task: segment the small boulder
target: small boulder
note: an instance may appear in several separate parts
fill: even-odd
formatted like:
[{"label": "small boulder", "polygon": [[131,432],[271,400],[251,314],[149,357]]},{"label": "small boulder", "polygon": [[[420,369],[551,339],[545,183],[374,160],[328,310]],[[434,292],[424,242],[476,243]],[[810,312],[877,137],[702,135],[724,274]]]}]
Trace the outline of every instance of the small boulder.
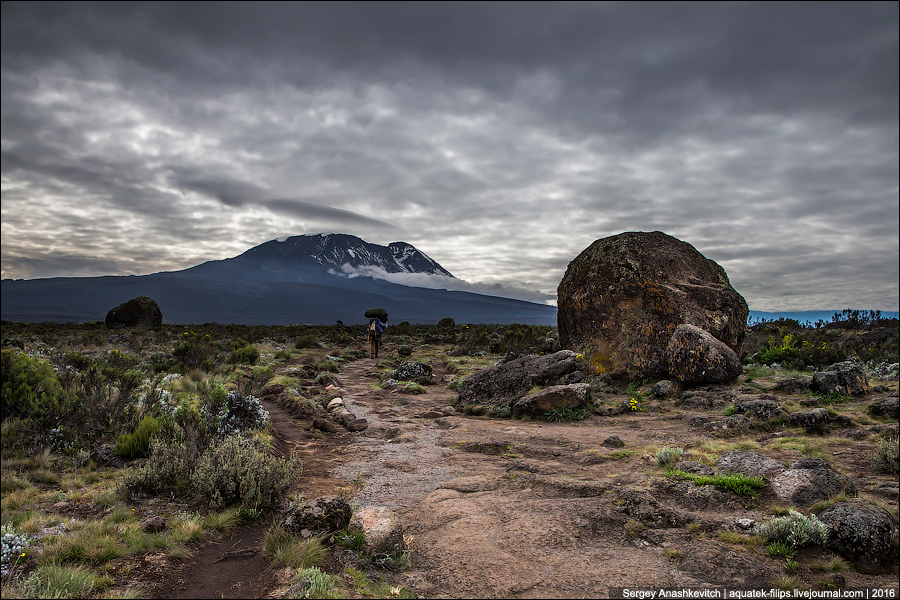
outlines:
[{"label": "small boulder", "polygon": [[857,488],[854,482],[848,477],[836,471],[822,459],[806,457],[795,462],[788,468],[774,475],[770,480],[770,484],[777,497],[783,502],[800,506],[808,506],[843,492],[851,496],[857,496]]},{"label": "small boulder", "polygon": [[479,405],[510,406],[527,394],[534,385],[543,386],[556,385],[562,377],[577,370],[576,354],[568,349],[549,355],[531,355],[515,359],[500,365],[480,370],[463,380],[459,388],[459,404]]},{"label": "small boulder", "polygon": [[143,520],[140,525],[141,529],[146,533],[158,533],[166,529],[167,525],[166,520],[162,517],[158,515],[151,515]]},{"label": "small boulder", "polygon": [[157,304],[151,297],[141,296],[119,305],[108,312],[105,322],[108,329],[138,328],[159,329],[162,324],[162,314]]},{"label": "small boulder", "polygon": [[898,419],[898,397],[883,397],[878,399],[866,409],[869,414],[874,417],[884,417],[896,420]]},{"label": "small boulder", "polygon": [[431,379],[432,375],[432,367],[426,364],[413,361],[407,361],[402,363],[399,367],[391,372],[390,378],[399,381],[414,381],[420,379]]},{"label": "small boulder", "polygon": [[794,426],[804,427],[809,432],[822,431],[828,420],[828,411],[824,408],[817,408],[810,411],[791,414],[790,419],[790,424]]},{"label": "small boulder", "polygon": [[846,501],[836,503],[819,514],[819,519],[829,527],[829,536],[825,546],[853,562],[855,569],[863,573],[873,574],[888,571],[896,560],[896,547],[891,540],[899,535],[890,515],[886,510],[861,499],[851,499]]},{"label": "small boulder", "polygon": [[653,385],[651,392],[655,397],[664,397],[674,395],[677,391],[677,386],[672,380],[662,380]]},{"label": "small boulder", "polygon": [[715,474],[734,473],[742,473],[749,477],[764,476],[769,477],[785,470],[785,465],[759,453],[747,451],[730,451],[721,456],[717,462]]},{"label": "small boulder", "polygon": [[786,414],[787,410],[771,397],[768,398],[763,396],[756,399],[742,402],[736,405],[737,412],[744,414],[748,414],[756,418],[765,419]]},{"label": "small boulder", "polygon": [[699,384],[704,383],[721,383],[735,378],[743,372],[740,356],[729,347],[706,331],[694,325],[682,324],[677,327],[670,338],[665,350],[665,358],[669,373],[683,383]]},{"label": "small boulder", "polygon": [[353,432],[359,432],[364,430],[368,427],[368,423],[367,419],[363,418],[357,418],[357,419],[350,421],[345,424],[346,430]]},{"label": "small boulder", "polygon": [[349,529],[363,533],[366,548],[373,554],[382,553],[394,553],[402,551],[404,545],[401,521],[398,515],[385,507],[367,507],[357,511],[352,517],[349,524]]},{"label": "small boulder", "polygon": [[330,535],[348,526],[352,515],[352,510],[350,504],[342,498],[334,496],[323,496],[313,501],[306,501],[286,511],[281,518],[281,523],[285,530],[295,533],[299,533],[305,537],[310,537],[320,535]]},{"label": "small boulder", "polygon": [[583,383],[576,384],[552,386],[528,395],[517,401],[512,408],[513,416],[517,418],[523,415],[542,416],[551,410],[568,409],[572,410],[585,407],[590,397],[590,385]]},{"label": "small boulder", "polygon": [[327,433],[337,433],[339,430],[338,426],[334,423],[327,419],[322,417],[314,417],[312,423],[314,428]]},{"label": "small boulder", "polygon": [[782,391],[789,394],[799,394],[809,389],[810,385],[810,379],[794,378],[785,378],[778,381],[776,385],[777,388]]},{"label": "small boulder", "polygon": [[849,361],[834,363],[825,370],[814,374],[811,385],[811,389],[827,394],[838,394],[858,396],[867,394],[869,391],[868,380],[865,373],[861,367]]},{"label": "small boulder", "polygon": [[624,443],[618,436],[614,435],[605,439],[601,444],[602,446],[610,448],[619,448],[624,447]]},{"label": "small boulder", "polygon": [[400,345],[398,348],[398,355],[408,357],[412,355],[413,351],[413,347],[410,345]]}]

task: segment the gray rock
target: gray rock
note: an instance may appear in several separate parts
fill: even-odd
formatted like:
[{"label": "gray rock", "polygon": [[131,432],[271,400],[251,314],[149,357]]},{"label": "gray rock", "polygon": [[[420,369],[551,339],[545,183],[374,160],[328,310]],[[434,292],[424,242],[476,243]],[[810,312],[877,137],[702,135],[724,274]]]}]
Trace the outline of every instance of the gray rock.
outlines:
[{"label": "gray rock", "polygon": [[810,379],[792,378],[786,378],[778,381],[776,385],[778,389],[790,394],[799,394],[809,389],[810,385]]},{"label": "gray rock", "polygon": [[585,407],[590,398],[590,385],[583,383],[552,386],[521,398],[512,406],[513,417],[519,417],[524,415],[541,416],[548,412],[553,410],[568,409],[572,410]]},{"label": "gray rock", "polygon": [[673,469],[699,475],[714,475],[714,470],[707,465],[694,461],[678,461],[672,467]]},{"label": "gray rock", "polygon": [[303,534],[306,538],[318,535],[329,535],[348,526],[352,515],[352,510],[350,504],[342,498],[334,496],[323,496],[313,501],[306,501],[285,511],[281,517],[281,524],[287,531]]},{"label": "gray rock", "polygon": [[824,408],[817,408],[811,411],[791,414],[790,419],[790,424],[794,426],[804,427],[809,431],[822,431],[828,420],[828,411]]},{"label": "gray rock", "polygon": [[368,421],[364,418],[357,418],[357,419],[350,421],[345,425],[346,429],[352,432],[359,432],[365,430],[368,426]]},{"label": "gray rock", "polygon": [[349,529],[363,533],[366,548],[373,554],[384,553],[394,553],[402,551],[404,546],[402,524],[398,515],[386,507],[375,506],[360,509],[350,518]]},{"label": "gray rock", "polygon": [[398,347],[398,353],[400,356],[404,356],[408,357],[412,355],[413,351],[413,347],[410,345],[402,345]]},{"label": "gray rock", "polygon": [[682,324],[675,329],[665,349],[665,356],[668,372],[682,383],[720,383],[734,379],[743,372],[740,356],[727,345],[702,328],[687,324]]},{"label": "gray rock", "polygon": [[898,409],[898,397],[883,397],[878,399],[866,409],[871,416],[880,417],[885,417],[897,420],[900,413]]},{"label": "gray rock", "polygon": [[531,388],[536,385],[541,386],[556,385],[562,377],[577,370],[575,353],[566,349],[550,355],[530,355],[507,362],[498,366],[487,368],[470,375],[459,386],[459,400],[461,404],[477,404],[503,406],[510,406],[526,395]]},{"label": "gray rock", "polygon": [[860,572],[873,574],[888,571],[896,561],[896,547],[891,540],[899,535],[890,515],[886,510],[860,499],[852,499],[837,503],[826,509],[819,515],[819,519],[829,526],[829,536],[825,546],[854,563],[854,568]]},{"label": "gray rock", "polygon": [[655,397],[664,397],[674,395],[677,391],[677,386],[672,380],[662,380],[653,385],[651,392]]},{"label": "gray rock", "polygon": [[773,476],[770,480],[770,484],[777,497],[783,502],[800,506],[809,506],[817,502],[831,497],[843,492],[851,496],[857,496],[857,488],[852,479],[836,471],[827,463],[821,459],[807,457],[794,462],[790,467]]},{"label": "gray rock", "polygon": [[757,399],[740,402],[736,406],[737,412],[745,414],[749,414],[756,418],[765,419],[777,416],[785,415],[788,411],[776,401],[773,396],[769,396],[763,395]]},{"label": "gray rock", "polygon": [[857,396],[869,393],[868,380],[865,373],[861,367],[849,361],[832,364],[826,370],[814,373],[810,389],[828,394],[840,394]]},{"label": "gray rock", "polygon": [[719,458],[715,470],[715,474],[734,473],[742,473],[749,477],[764,476],[769,477],[785,470],[785,465],[773,459],[767,457],[759,453],[747,451],[732,451],[726,453]]},{"label": "gray rock", "polygon": [[142,521],[140,525],[142,530],[147,533],[157,533],[166,529],[167,523],[163,517],[156,515],[151,515]]},{"label": "gray rock", "polygon": [[625,446],[624,442],[617,436],[613,435],[604,440],[601,444],[602,446],[610,448],[620,448]]}]

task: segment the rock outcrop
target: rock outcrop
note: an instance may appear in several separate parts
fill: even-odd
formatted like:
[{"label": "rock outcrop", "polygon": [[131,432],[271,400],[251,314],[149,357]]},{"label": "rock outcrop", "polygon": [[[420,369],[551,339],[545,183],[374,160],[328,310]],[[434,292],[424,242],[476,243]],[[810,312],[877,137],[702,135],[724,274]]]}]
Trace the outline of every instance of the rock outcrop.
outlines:
[{"label": "rock outcrop", "polygon": [[580,349],[589,346],[592,353],[590,360],[600,371],[633,379],[654,376],[664,376],[670,370],[664,353],[677,327],[686,323],[704,330],[740,356],[748,310],[745,299],[733,289],[724,270],[715,262],[706,258],[689,244],[658,231],[654,232],[631,232],[597,240],[570,263],[558,289],[558,322],[561,347]]},{"label": "rock outcrop", "polygon": [[564,376],[577,370],[576,354],[568,349],[549,355],[532,355],[513,360],[497,366],[484,369],[469,376],[459,386],[459,400],[461,404],[479,404],[501,406],[510,406],[526,395],[534,385],[544,386],[555,385]]},{"label": "rock outcrop", "polygon": [[857,496],[857,488],[854,482],[848,477],[836,471],[822,459],[806,457],[793,463],[790,467],[773,476],[770,481],[771,486],[780,501],[798,506],[805,507],[843,492],[850,496]]},{"label": "rock outcrop", "polygon": [[141,328],[158,329],[162,324],[162,315],[157,303],[151,298],[144,295],[119,305],[108,312],[105,322],[108,329],[134,328]]}]

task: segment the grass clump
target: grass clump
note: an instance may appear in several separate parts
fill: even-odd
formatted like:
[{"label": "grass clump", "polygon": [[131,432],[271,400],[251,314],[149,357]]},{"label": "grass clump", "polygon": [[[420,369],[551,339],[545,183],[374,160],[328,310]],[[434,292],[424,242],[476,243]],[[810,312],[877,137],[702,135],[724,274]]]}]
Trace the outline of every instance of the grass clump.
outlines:
[{"label": "grass clump", "polygon": [[879,440],[871,459],[873,469],[877,472],[894,475],[900,474],[900,460],[898,460],[898,445],[900,445],[900,439],[897,437],[884,437]]},{"label": "grass clump", "polygon": [[587,415],[587,410],[584,408],[575,409],[563,408],[556,408],[544,413],[548,421],[553,422],[567,422],[580,421],[585,419]]},{"label": "grass clump", "polygon": [[279,566],[286,566],[297,569],[306,569],[312,567],[320,567],[325,563],[326,549],[323,545],[321,539],[315,537],[307,539],[302,538],[297,535],[286,530],[281,525],[274,525],[267,533],[263,546],[264,555],[273,563]]},{"label": "grass clump", "polygon": [[717,475],[698,475],[675,469],[666,470],[665,476],[690,480],[697,485],[713,485],[722,490],[750,498],[755,498],[756,490],[763,488],[767,485],[764,477],[760,476],[754,477],[749,477],[741,473],[732,473]]},{"label": "grass clump", "polygon": [[148,415],[142,419],[133,433],[120,435],[117,439],[116,444],[115,451],[118,455],[131,460],[144,457],[149,454],[151,437],[156,433],[159,427],[157,420],[152,416]]},{"label": "grass clump", "polygon": [[820,521],[815,515],[806,516],[791,507],[785,516],[777,517],[767,522],[756,526],[755,533],[767,542],[784,544],[793,549],[809,544],[822,545],[826,542],[828,535],[828,526]]},{"label": "grass clump", "polygon": [[668,466],[674,464],[679,461],[684,451],[679,447],[672,448],[665,446],[656,450],[655,457],[657,464],[662,467]]}]

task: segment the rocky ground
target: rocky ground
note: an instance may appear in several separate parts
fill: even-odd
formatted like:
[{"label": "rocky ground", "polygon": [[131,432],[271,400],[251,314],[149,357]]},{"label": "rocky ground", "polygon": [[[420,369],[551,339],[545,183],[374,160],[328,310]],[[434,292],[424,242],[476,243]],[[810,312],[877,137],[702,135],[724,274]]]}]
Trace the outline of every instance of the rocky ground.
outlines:
[{"label": "rocky ground", "polygon": [[[682,459],[711,464],[728,451],[750,451],[789,465],[803,456],[821,458],[855,482],[859,495],[897,515],[898,485],[895,477],[874,472],[870,459],[879,433],[897,431],[896,421],[869,419],[863,409],[878,398],[897,397],[897,382],[879,382],[874,393],[831,407],[847,418],[817,434],[791,427],[770,431],[729,427],[724,407],[763,396],[786,406],[801,407],[810,394],[787,394],[776,387],[777,378],[739,379],[736,384],[701,389],[703,401],[686,402],[682,394],[644,400],[644,410],[605,416],[593,414],[582,421],[555,424],[541,419],[512,420],[460,414],[450,406],[456,399],[445,364],[435,363],[434,383],[424,395],[378,389],[377,361],[367,358],[345,364],[336,377],[347,408],[369,422],[365,431],[321,434],[305,420],[269,403],[274,428],[283,450],[304,456],[303,495],[310,499],[329,494],[346,495],[355,507],[387,506],[400,516],[411,561],[405,570],[384,573],[391,583],[421,597],[606,597],[618,589],[700,588],[785,589],[890,588],[897,592],[897,562],[877,574],[865,574],[820,546],[806,546],[797,554],[794,568],[782,557],[770,557],[746,525],[771,520],[774,512],[788,508],[768,486],[753,499],[665,477],[653,454],[662,446],[684,448]],[[245,556],[226,556],[232,547],[253,543],[253,531],[245,531],[202,552],[197,560],[180,566],[180,575],[154,592],[159,597],[202,597],[279,596],[287,585]],[[600,405],[617,406],[634,395],[610,393],[600,398]],[[233,562],[227,576],[215,559]]]}]

